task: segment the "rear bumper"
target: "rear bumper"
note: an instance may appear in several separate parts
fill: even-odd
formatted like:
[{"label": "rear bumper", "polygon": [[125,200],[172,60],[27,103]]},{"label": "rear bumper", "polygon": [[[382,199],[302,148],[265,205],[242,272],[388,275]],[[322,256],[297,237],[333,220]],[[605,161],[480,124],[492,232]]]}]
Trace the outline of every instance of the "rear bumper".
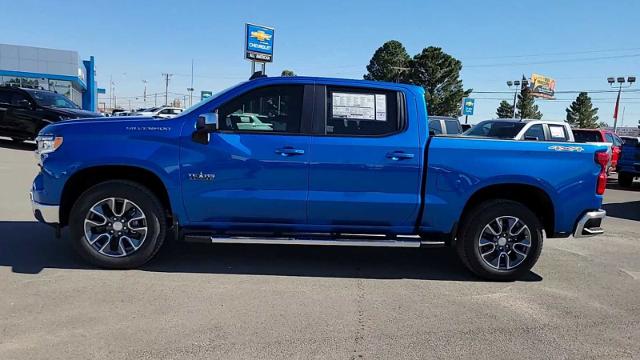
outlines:
[{"label": "rear bumper", "polygon": [[595,236],[604,233],[604,231],[601,226],[601,224],[606,215],[606,211],[601,209],[600,210],[592,211],[585,213],[578,223],[575,230],[574,235],[575,238],[579,238]]},{"label": "rear bumper", "polygon": [[30,198],[32,207],[32,211],[36,219],[41,222],[54,225],[59,224],[59,205],[48,205],[39,203],[34,200],[33,193],[30,193]]}]

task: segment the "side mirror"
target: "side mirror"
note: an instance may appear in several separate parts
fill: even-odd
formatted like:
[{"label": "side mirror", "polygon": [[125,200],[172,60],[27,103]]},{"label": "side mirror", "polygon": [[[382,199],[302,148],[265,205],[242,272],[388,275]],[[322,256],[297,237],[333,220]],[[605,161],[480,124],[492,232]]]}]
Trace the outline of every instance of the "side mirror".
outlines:
[{"label": "side mirror", "polygon": [[202,144],[208,144],[210,139],[210,134],[218,129],[218,117],[217,112],[212,112],[199,115],[199,116],[196,122],[196,128],[192,135],[192,141]]},{"label": "side mirror", "polygon": [[429,136],[435,136],[436,134],[434,130],[429,130]]},{"label": "side mirror", "polygon": [[18,107],[25,108],[29,108],[30,110],[33,106],[31,102],[25,99],[22,99],[17,102]]},{"label": "side mirror", "polygon": [[201,114],[198,118],[196,125],[196,129],[202,131],[212,132],[218,129],[218,116],[217,112],[213,112],[209,113]]}]

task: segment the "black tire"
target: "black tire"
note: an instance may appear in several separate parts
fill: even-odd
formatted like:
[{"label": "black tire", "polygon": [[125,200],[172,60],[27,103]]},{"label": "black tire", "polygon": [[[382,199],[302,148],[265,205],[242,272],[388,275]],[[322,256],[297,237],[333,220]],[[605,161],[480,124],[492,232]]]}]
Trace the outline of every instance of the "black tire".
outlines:
[{"label": "black tire", "polygon": [[[543,241],[543,227],[538,218],[531,210],[521,203],[509,200],[497,199],[484,202],[471,209],[463,216],[456,243],[456,250],[459,257],[466,267],[479,277],[490,280],[501,281],[512,281],[521,278],[528,273],[538,260],[542,249]],[[497,264],[498,269],[487,264],[480,253],[479,240],[486,226],[496,219],[503,216],[516,217],[529,228],[530,238],[530,246],[524,258],[520,264],[510,269],[499,269],[504,261],[498,259]],[[512,249],[506,256],[516,256]],[[524,252],[523,247],[519,246],[520,251]],[[510,243],[506,244],[508,250]],[[495,250],[498,245],[493,245]]]},{"label": "black tire", "polygon": [[[99,267],[113,269],[129,269],[138,267],[146,263],[154,257],[162,245],[167,235],[167,220],[162,204],[152,192],[143,186],[135,182],[120,180],[113,180],[100,183],[88,189],[77,200],[70,211],[69,223],[71,240],[76,251],[87,261]],[[136,204],[143,212],[146,217],[146,237],[138,249],[123,257],[111,257],[101,253],[90,245],[85,235],[84,224],[92,206],[104,199],[113,197],[126,199]]]},{"label": "black tire", "polygon": [[624,187],[627,188],[632,186],[634,176],[631,174],[622,172],[618,174],[618,182],[620,187]]}]

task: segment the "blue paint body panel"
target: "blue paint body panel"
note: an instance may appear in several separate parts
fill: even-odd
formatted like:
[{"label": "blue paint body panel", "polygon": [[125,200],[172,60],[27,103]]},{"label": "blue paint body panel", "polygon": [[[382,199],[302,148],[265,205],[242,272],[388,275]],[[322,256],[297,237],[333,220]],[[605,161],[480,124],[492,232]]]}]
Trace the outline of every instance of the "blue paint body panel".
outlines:
[{"label": "blue paint body panel", "polygon": [[[593,154],[607,146],[581,144],[582,151],[558,151],[551,148],[557,143],[446,137],[428,137],[427,117],[423,89],[410,85],[352,80],[299,77],[282,78],[263,78],[239,84],[212,97],[174,119],[120,118],[60,122],[47,127],[40,133],[62,136],[65,143],[56,151],[41,158],[43,169],[33,182],[34,200],[45,204],[58,205],[67,180],[79,171],[96,166],[119,165],[143,168],[155,174],[167,189],[172,211],[183,227],[194,229],[272,231],[384,233],[415,234],[424,232],[451,233],[471,195],[486,187],[499,184],[527,184],[543,190],[553,202],[556,234],[572,232],[577,220],[584,212],[601,208],[602,197],[595,194],[598,167]],[[405,100],[406,127],[398,133],[381,137],[343,137],[312,134],[266,134],[213,132],[207,145],[194,142],[192,136],[199,115],[216,109],[227,101],[254,88],[276,84],[347,86],[399,91]],[[301,152],[295,156],[284,157],[275,152],[282,148],[294,148]],[[398,161],[387,155],[394,152],[409,153],[414,157]],[[194,179],[193,174],[213,175],[211,182]]]}]

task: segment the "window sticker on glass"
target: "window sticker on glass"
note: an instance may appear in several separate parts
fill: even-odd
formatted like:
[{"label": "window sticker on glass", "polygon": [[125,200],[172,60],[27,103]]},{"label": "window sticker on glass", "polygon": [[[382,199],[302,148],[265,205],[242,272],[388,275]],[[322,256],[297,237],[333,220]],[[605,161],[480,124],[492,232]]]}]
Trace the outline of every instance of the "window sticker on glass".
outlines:
[{"label": "window sticker on glass", "polygon": [[386,111],[386,96],[378,94],[344,93],[333,92],[332,97],[332,117],[337,118],[365,120],[377,120],[386,121],[387,116]]},{"label": "window sticker on glass", "polygon": [[549,126],[549,128],[551,135],[552,138],[564,138],[565,136],[564,132],[564,128],[560,126]]},{"label": "window sticker on glass", "polygon": [[376,106],[375,120],[386,121],[386,116],[387,112],[386,107],[386,95],[382,94],[376,94],[375,97],[375,108]]}]

